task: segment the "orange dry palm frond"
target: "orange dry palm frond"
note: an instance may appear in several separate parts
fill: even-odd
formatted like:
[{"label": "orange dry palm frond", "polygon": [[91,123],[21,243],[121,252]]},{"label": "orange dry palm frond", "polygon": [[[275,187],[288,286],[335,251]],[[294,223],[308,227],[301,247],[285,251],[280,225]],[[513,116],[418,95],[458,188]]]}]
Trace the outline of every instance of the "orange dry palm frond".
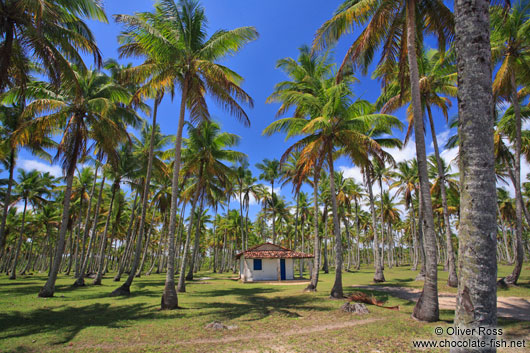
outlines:
[{"label": "orange dry palm frond", "polygon": [[348,298],[349,301],[360,302],[367,304],[375,305],[380,307],[399,311],[399,305],[397,306],[387,307],[389,306],[384,306],[384,302],[380,301],[377,300],[373,295],[369,297],[366,293],[358,292],[353,292]]}]

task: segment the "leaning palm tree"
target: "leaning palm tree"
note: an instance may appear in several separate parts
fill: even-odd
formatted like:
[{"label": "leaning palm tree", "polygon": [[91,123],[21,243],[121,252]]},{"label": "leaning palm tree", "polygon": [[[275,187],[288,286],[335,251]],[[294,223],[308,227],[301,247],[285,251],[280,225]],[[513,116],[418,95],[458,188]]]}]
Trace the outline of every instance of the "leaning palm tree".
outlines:
[{"label": "leaning palm tree", "polygon": [[53,0],[3,0],[0,7],[0,91],[4,90],[9,83],[12,71],[18,69],[21,63],[30,57],[42,64],[47,74],[53,82],[57,83],[65,78],[72,79],[75,83],[75,72],[70,63],[85,68],[81,52],[92,54],[97,65],[101,65],[101,55],[89,28],[82,18],[91,19],[108,22],[100,0],[71,0],[67,1]]},{"label": "leaning palm tree", "polygon": [[530,77],[530,2],[521,0],[514,3],[512,7],[508,10],[500,6],[494,6],[490,9],[492,30],[491,35],[492,59],[494,63],[500,63],[500,67],[495,76],[493,84],[493,91],[495,96],[504,98],[512,104],[515,119],[514,158],[514,166],[516,206],[516,221],[517,248],[515,268],[512,273],[503,280],[508,284],[516,284],[521,271],[524,257],[524,251],[522,241],[522,232],[523,202],[521,194],[521,137],[521,108],[518,93],[518,84],[527,83]]},{"label": "leaning palm tree", "polygon": [[[366,72],[374,57],[376,51],[382,44],[381,61],[382,65],[393,65],[399,61],[401,82],[405,80],[406,56],[408,63],[414,121],[416,151],[419,169],[422,202],[428,212],[424,212],[425,244],[428,254],[427,275],[421,297],[414,309],[413,317],[423,321],[438,321],[439,315],[437,284],[436,238],[429,189],[429,185],[421,104],[417,52],[423,45],[423,33],[434,34],[438,39],[438,47],[443,50],[448,40],[453,37],[453,14],[441,0],[379,0],[375,2],[368,0],[346,0],[338,9],[330,20],[323,24],[316,34],[313,47],[318,50],[332,45],[344,34],[353,32],[357,25],[367,25],[349,49],[338,73],[338,79],[345,76],[346,69],[352,62]],[[419,37],[420,43],[416,42]]]},{"label": "leaning palm tree", "polygon": [[[70,203],[73,179],[78,161],[87,155],[90,150],[95,149],[100,155],[115,156],[117,144],[128,139],[127,126],[136,126],[138,122],[138,117],[135,112],[120,104],[129,104],[130,97],[126,90],[111,80],[108,76],[93,70],[87,71],[75,70],[75,82],[63,81],[62,85],[57,89],[49,85],[44,85],[38,88],[35,93],[36,99],[26,106],[23,116],[39,116],[15,132],[19,137],[22,145],[28,142],[30,129],[34,128],[44,133],[64,129],[55,159],[61,161],[66,181],[66,187],[64,192],[63,211],[60,230],[57,238],[56,251],[52,269],[45,285],[38,294],[42,297],[54,296],[55,284],[63,255],[65,239],[70,211]],[[91,146],[88,141],[95,141]]]},{"label": "leaning palm tree", "polygon": [[237,53],[245,44],[257,38],[257,31],[252,27],[244,27],[229,31],[217,30],[209,39],[206,32],[206,19],[203,7],[196,0],[182,0],[177,3],[172,0],[161,0],[156,3],[154,13],[141,13],[134,16],[118,15],[115,19],[127,26],[126,34],[121,37],[122,52],[147,54],[150,59],[138,67],[138,71],[149,77],[149,86],[151,90],[167,89],[173,92],[178,87],[181,91],[181,101],[175,147],[172,184],[172,196],[169,229],[169,257],[165,288],[162,298],[162,308],[173,309],[179,307],[174,280],[174,261],[175,257],[174,240],[176,228],[176,213],[178,197],[179,173],[181,165],[181,148],[186,109],[188,107],[191,120],[198,120],[210,118],[205,96],[210,95],[217,101],[231,114],[249,126],[249,118],[238,101],[252,106],[252,100],[240,86],[242,79],[238,74],[217,62],[225,56]]}]

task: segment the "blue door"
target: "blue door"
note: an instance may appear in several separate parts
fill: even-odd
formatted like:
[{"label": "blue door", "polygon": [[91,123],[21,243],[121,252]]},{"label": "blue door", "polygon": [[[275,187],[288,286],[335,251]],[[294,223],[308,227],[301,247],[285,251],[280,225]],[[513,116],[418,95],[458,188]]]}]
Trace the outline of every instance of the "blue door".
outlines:
[{"label": "blue door", "polygon": [[285,280],[286,278],[286,274],[285,259],[280,259],[280,268],[281,276],[281,280]]}]

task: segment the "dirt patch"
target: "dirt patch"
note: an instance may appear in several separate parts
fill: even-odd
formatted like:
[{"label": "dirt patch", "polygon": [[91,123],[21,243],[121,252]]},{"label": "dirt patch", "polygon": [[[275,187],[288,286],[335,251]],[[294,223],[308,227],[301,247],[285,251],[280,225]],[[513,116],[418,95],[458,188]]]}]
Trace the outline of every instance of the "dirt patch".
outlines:
[{"label": "dirt patch", "polygon": [[[530,321],[530,302],[524,298],[514,297],[497,297],[497,304],[498,316],[501,317],[525,321]],[[406,300],[417,301],[421,293],[421,289],[403,287],[375,286],[353,286],[354,288],[385,292],[393,296]],[[450,293],[439,293],[439,305],[441,309],[455,310],[456,306],[456,294]]]}]

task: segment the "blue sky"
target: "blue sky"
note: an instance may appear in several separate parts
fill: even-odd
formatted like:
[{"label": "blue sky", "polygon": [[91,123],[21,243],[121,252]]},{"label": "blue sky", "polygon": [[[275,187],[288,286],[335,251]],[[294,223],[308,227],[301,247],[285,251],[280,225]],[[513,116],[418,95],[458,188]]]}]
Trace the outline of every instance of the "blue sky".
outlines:
[{"label": "blue sky", "polygon": [[[274,120],[278,105],[265,103],[275,84],[286,78],[282,72],[275,69],[275,64],[278,59],[286,57],[297,57],[299,47],[304,44],[310,44],[317,29],[328,19],[341,1],[295,0],[281,1],[277,0],[261,1],[237,0],[202,0],[211,32],[220,28],[229,29],[244,26],[255,26],[260,35],[258,40],[249,44],[237,56],[228,58],[223,63],[244,77],[243,88],[254,98],[255,108],[248,111],[252,127],[246,128],[210,101],[210,107],[213,118],[220,122],[225,131],[240,135],[242,139],[237,149],[248,154],[251,169],[256,177],[260,172],[253,166],[265,158],[280,158],[288,144],[281,135],[265,137],[261,134],[264,128]],[[95,22],[89,22],[104,58],[117,58],[117,36],[122,28],[112,20],[112,14],[131,14],[135,12],[151,10],[153,0],[105,0],[104,4],[110,23],[106,24]],[[179,105],[178,97],[173,103],[167,96],[160,106],[158,120],[164,134],[176,134]],[[359,73],[360,82],[355,87],[356,94],[364,99],[374,102],[380,94],[380,84],[369,77],[364,77]],[[21,167],[42,169],[51,168],[56,174],[61,170],[57,167],[45,166],[33,156],[23,151],[19,159]],[[334,51],[335,62],[340,63],[346,51],[358,32],[341,39]],[[346,175],[359,178],[359,171],[346,160],[342,159],[336,162],[336,168],[344,170]],[[449,136],[445,122],[439,112],[435,111],[437,132],[443,140]],[[409,143],[402,151],[391,151],[397,160],[413,158],[414,154],[414,145]],[[286,187],[281,193],[291,200],[291,187]],[[456,151],[447,151],[443,154],[449,158],[454,157]],[[405,123],[404,112],[399,111],[396,115]],[[251,216],[258,210],[258,206],[251,206]],[[430,132],[427,133],[427,145],[431,145]],[[450,113],[456,114],[456,101]],[[395,135],[401,138],[404,134],[396,130]],[[120,60],[125,64],[132,60]]]}]

